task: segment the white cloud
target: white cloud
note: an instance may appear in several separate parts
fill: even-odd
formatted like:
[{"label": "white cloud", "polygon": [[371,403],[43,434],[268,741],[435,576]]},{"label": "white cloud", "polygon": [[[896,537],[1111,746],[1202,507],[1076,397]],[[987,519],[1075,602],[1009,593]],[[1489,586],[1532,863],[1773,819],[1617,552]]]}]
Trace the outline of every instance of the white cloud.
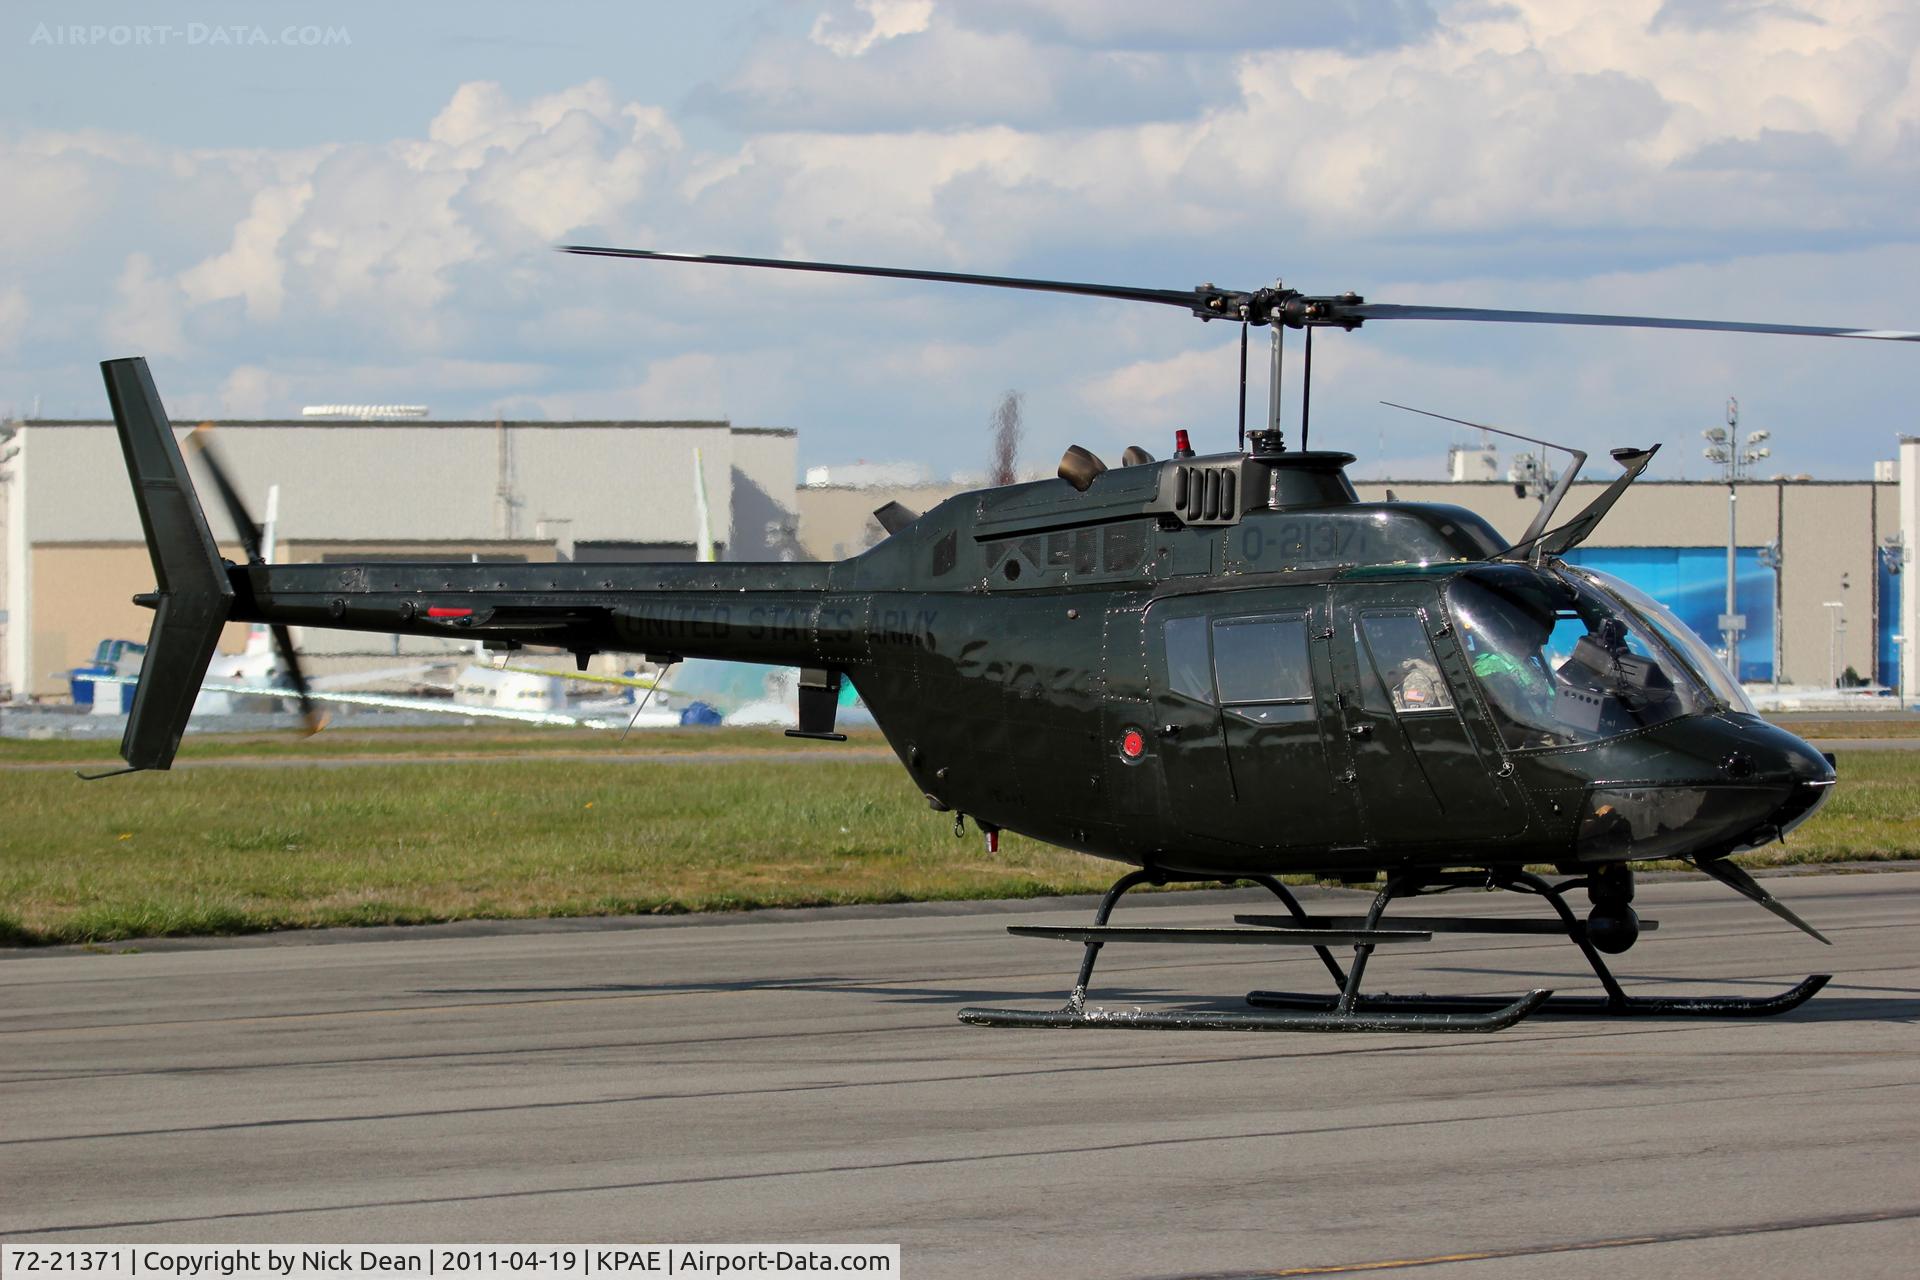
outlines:
[{"label": "white cloud", "polygon": [[1317,0],[1313,3],[1274,3],[1270,0],[1213,0],[1203,5],[1178,5],[1159,0],[965,0],[949,7],[960,19],[986,30],[1020,30],[1040,40],[1101,49],[1158,50],[1190,48],[1241,51],[1256,48],[1388,47],[1420,38],[1434,28],[1435,14],[1426,0]]},{"label": "white cloud", "polygon": [[123,354],[151,356],[175,356],[187,349],[182,322],[187,300],[173,279],[156,274],[153,262],[144,252],[128,254],[115,287],[116,293],[102,317],[101,334],[109,343],[124,349]]},{"label": "white cloud", "polygon": [[854,0],[854,7],[865,16],[865,28],[849,30],[861,26],[858,19],[849,20],[847,15],[829,10],[817,15],[808,39],[843,58],[859,57],[878,43],[927,30],[934,10],[933,0]]},{"label": "white cloud", "polygon": [[[1087,379],[1080,386],[1080,395],[1111,429],[1191,426],[1197,404],[1217,399],[1221,387],[1230,381],[1237,387],[1237,347],[1233,350],[1191,350],[1166,358],[1138,360]],[[1250,389],[1249,417],[1256,422],[1264,412],[1264,397],[1257,382]]]},{"label": "white cloud", "polygon": [[285,263],[281,250],[287,232],[312,199],[312,182],[303,180],[269,187],[258,192],[246,217],[236,226],[227,252],[206,260],[181,274],[180,282],[189,299],[198,304],[228,298],[243,298],[248,318],[261,321],[279,316],[284,296]]},{"label": "white cloud", "polygon": [[25,332],[30,310],[28,299],[23,289],[16,285],[0,290],[0,353],[10,352]]},{"label": "white cloud", "polygon": [[252,419],[290,416],[298,410],[290,407],[294,399],[289,378],[284,374],[254,365],[242,365],[235,368],[220,386],[216,399],[222,417],[240,419]]},{"label": "white cloud", "polygon": [[[482,80],[460,85],[386,140],[246,151],[169,147],[131,135],[0,132],[13,201],[0,231],[0,338],[11,291],[32,297],[35,346],[73,344],[57,366],[86,372],[98,336],[173,356],[182,396],[261,413],[355,389],[461,412],[714,415],[803,426],[810,452],[976,462],[978,428],[1000,387],[1027,390],[1041,454],[1075,438],[1103,450],[1189,422],[1231,436],[1234,335],[1161,309],[899,283],[559,258],[549,246],[567,239],[1173,286],[1288,284],[1398,301],[1912,324],[1920,283],[1914,196],[1920,173],[1920,23],[1896,0],[1835,0],[1808,16],[1779,3],[1569,4],[1558,0],[1184,10],[1155,2],[837,5],[809,29],[810,11],[715,72],[698,127],[683,136],[678,113],[594,80],[531,94]],[[1809,351],[1765,339],[1701,340],[1372,324],[1361,335],[1323,337],[1315,396],[1332,442],[1343,430],[1398,458],[1419,451],[1424,436],[1384,421],[1379,395],[1614,438],[1614,425],[1737,393],[1758,412],[1812,413],[1825,397],[1887,425],[1911,426],[1895,353]],[[1252,410],[1265,401],[1257,348]]]}]

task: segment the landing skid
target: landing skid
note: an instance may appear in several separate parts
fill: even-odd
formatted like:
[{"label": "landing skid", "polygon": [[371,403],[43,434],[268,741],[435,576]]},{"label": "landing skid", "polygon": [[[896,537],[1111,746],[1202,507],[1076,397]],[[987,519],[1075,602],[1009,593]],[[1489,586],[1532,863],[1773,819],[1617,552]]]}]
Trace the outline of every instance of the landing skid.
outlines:
[{"label": "landing skid", "polygon": [[[1269,876],[1247,877],[1276,895],[1288,915],[1238,914],[1235,929],[1112,927],[1107,922],[1121,895],[1142,883],[1168,884],[1174,877],[1146,869],[1121,877],[1101,900],[1092,926],[1012,926],[1011,934],[1081,942],[1085,949],[1077,980],[1064,1008],[1051,1011],[978,1008],[961,1009],[959,1019],[972,1025],[1055,1029],[1102,1028],[1134,1030],[1480,1032],[1502,1030],[1537,1012],[1593,1016],[1671,1016],[1762,1017],[1796,1009],[1830,981],[1831,975],[1813,975],[1786,991],[1770,996],[1629,996],[1618,983],[1565,898],[1566,892],[1590,883],[1585,877],[1554,884],[1517,868],[1390,877],[1364,916],[1309,916],[1286,886]],[[1102,945],[1120,941],[1312,946],[1339,990],[1335,995],[1255,991],[1245,997],[1253,1012],[1087,1008],[1088,985]],[[1429,940],[1433,932],[1476,932],[1492,934],[1555,934],[1568,937],[1582,951],[1606,992],[1604,996],[1559,996],[1540,988],[1520,997],[1364,994],[1359,987],[1373,949],[1380,944]],[[1418,896],[1463,887],[1496,887],[1542,897],[1554,908],[1557,920],[1534,920],[1410,917],[1382,929],[1381,918],[1393,898]],[[1337,945],[1355,948],[1350,968],[1341,966],[1329,948]],[[1657,929],[1656,922],[1642,921],[1641,930]]]},{"label": "landing skid", "polygon": [[1548,990],[1536,990],[1510,1003],[1490,999],[1485,1007],[1472,1011],[1374,1009],[1363,1005],[1351,1012],[1339,1012],[1337,996],[1326,1001],[1317,1009],[1292,1013],[1112,1010],[1070,1008],[1054,1011],[967,1008],[959,1012],[960,1021],[982,1026],[1060,1029],[1073,1028],[1194,1031],[1459,1032],[1485,1032],[1505,1029],[1539,1009],[1552,996]]},{"label": "landing skid", "polygon": [[[1808,1000],[1830,981],[1832,975],[1815,974],[1779,994],[1761,997],[1727,996],[1674,997],[1553,995],[1528,1011],[1567,1016],[1666,1016],[1763,1017],[1788,1012]],[[1469,1013],[1503,1008],[1503,997],[1412,995],[1362,995],[1356,1003],[1356,1013]],[[1282,1010],[1329,1010],[1338,1006],[1338,996],[1285,992],[1254,991],[1246,999],[1255,1008]]]},{"label": "landing skid", "polygon": [[[965,1008],[957,1016],[972,1025],[1055,1029],[1096,1028],[1125,1030],[1487,1032],[1511,1026],[1539,1008],[1552,992],[1538,989],[1510,1002],[1494,1001],[1492,1008],[1468,1010],[1372,1010],[1357,1006],[1357,985],[1367,957],[1377,945],[1431,940],[1430,929],[1379,929],[1385,894],[1365,919],[1339,923],[1314,921],[1285,886],[1270,876],[1248,877],[1275,895],[1291,914],[1272,920],[1276,927],[1225,929],[1115,928],[1106,923],[1122,894],[1144,883],[1167,884],[1173,877],[1142,869],[1121,877],[1102,899],[1091,927],[1011,926],[1011,934],[1082,942],[1085,948],[1079,974],[1065,1008],[1053,1011]],[[1257,1010],[1250,1012],[1107,1010],[1087,1007],[1087,989],[1101,947],[1117,941],[1190,942],[1310,946],[1344,992],[1326,1006],[1287,1012]],[[1329,946],[1353,944],[1356,957],[1351,975],[1333,957]]]}]

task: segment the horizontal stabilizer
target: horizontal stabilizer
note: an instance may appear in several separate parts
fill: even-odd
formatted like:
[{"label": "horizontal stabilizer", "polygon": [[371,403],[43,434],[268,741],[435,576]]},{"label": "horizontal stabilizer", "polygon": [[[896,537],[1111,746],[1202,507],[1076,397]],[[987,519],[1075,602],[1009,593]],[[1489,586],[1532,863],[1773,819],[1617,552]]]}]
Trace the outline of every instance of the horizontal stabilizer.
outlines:
[{"label": "horizontal stabilizer", "polygon": [[798,728],[786,731],[786,736],[845,742],[846,735],[835,731],[835,725],[843,676],[839,671],[814,668],[801,668],[798,679]]}]

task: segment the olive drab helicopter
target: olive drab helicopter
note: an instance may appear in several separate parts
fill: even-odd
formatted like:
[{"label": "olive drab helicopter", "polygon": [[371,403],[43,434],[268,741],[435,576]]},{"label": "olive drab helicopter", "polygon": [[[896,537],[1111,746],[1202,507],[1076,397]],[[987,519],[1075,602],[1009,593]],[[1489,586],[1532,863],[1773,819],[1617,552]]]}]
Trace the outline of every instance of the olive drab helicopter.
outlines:
[{"label": "olive drab helicopter", "polygon": [[[1917,341],[1915,332],[1380,304],[1283,288],[1167,290],[832,264],[569,246],[581,254],[973,284],[1171,305],[1240,326],[1240,439],[1234,451],[1196,455],[1182,431],[1165,461],[1131,447],[1114,468],[1075,446],[1052,479],[957,495],[921,515],[892,503],[875,513],[888,537],[841,563],[264,564],[252,519],[216,454],[203,456],[249,561],[222,561],[144,359],[102,365],[157,578],[150,646],[121,749],[130,770],[168,768],[223,623],[266,623],[303,704],[307,690],[286,629],[296,626],[479,639],[495,647],[548,646],[586,658],[604,650],[800,666],[797,737],[833,740],[841,682],[851,681],[931,809],[973,820],[991,846],[1002,829],[1129,865],[1086,926],[1011,929],[1085,947],[1066,1008],[961,1010],[962,1021],[993,1026],[1254,1030],[1494,1031],[1540,1010],[1609,1015],[1763,1015],[1793,1009],[1828,981],[1820,974],[1772,997],[1660,998],[1626,994],[1604,963],[1655,926],[1635,916],[1633,863],[1681,858],[1821,941],[1826,940],[1728,858],[1784,836],[1823,803],[1835,781],[1833,760],[1763,720],[1709,648],[1666,608],[1619,580],[1563,562],[1654,457],[1655,448],[1614,450],[1621,473],[1583,512],[1553,525],[1581,454],[1512,546],[1477,514],[1451,505],[1360,501],[1345,472],[1352,454],[1308,449],[1310,380],[1302,392],[1301,448],[1288,449],[1278,418],[1283,332],[1304,329],[1308,380],[1314,331],[1398,319],[1619,326]],[[1106,1013],[1086,1003],[1100,948],[1133,941],[1310,947],[1333,978],[1331,995],[1254,991],[1244,1009]],[[1424,941],[1441,931],[1565,935],[1594,968],[1604,995],[1501,998],[1367,995],[1361,979],[1376,947]],[[1280,913],[1239,915],[1231,928],[1169,929],[1110,925],[1116,901],[1136,885],[1251,881],[1273,894]],[[1384,917],[1392,901],[1472,886],[1537,895],[1553,913],[1545,918]],[[1364,916],[1310,916],[1278,877],[1296,872],[1383,883]],[[1245,420],[1248,330],[1272,329],[1268,415],[1251,433]],[[1584,919],[1567,897],[1586,891]]]}]

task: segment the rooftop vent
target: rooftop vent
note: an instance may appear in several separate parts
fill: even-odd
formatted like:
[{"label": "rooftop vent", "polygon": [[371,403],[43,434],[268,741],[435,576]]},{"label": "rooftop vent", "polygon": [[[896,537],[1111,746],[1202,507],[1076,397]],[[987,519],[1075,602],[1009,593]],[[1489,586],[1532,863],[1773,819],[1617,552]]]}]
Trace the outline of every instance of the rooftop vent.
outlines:
[{"label": "rooftop vent", "polygon": [[368,404],[363,405],[343,404],[306,405],[300,410],[303,418],[370,420],[420,419],[428,416],[429,410],[426,405]]}]

